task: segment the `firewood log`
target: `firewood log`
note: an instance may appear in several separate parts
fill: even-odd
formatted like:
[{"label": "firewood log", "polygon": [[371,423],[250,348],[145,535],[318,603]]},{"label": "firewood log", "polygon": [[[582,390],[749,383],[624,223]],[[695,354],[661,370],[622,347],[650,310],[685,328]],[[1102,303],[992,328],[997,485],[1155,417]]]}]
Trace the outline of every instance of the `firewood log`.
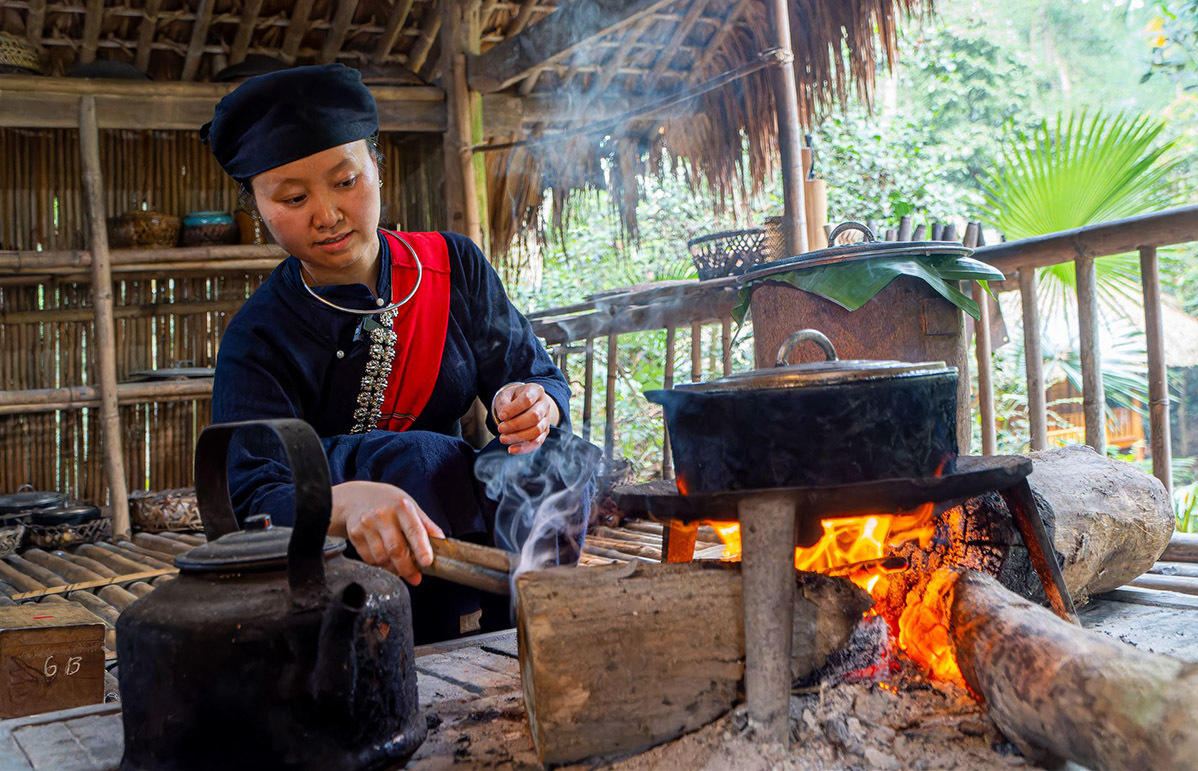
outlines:
[{"label": "firewood log", "polygon": [[[743,676],[744,640],[739,563],[713,562],[651,564],[634,561],[625,565],[579,569],[556,568],[523,574],[516,579],[519,652],[527,712],[539,757],[546,765],[571,762],[591,756],[635,752],[695,730],[732,708]],[[848,580],[797,572],[792,675],[797,679],[810,673],[848,640],[870,603],[868,596]]]},{"label": "firewood log", "polygon": [[1065,622],[1046,610],[1010,592],[988,576],[972,571],[960,574],[951,590],[951,634],[961,672],[971,689],[983,698],[994,722],[1025,754],[1043,763],[1067,758],[1095,770],[1151,769],[1157,771],[1194,768],[1198,758],[1198,665],[1143,651]]}]

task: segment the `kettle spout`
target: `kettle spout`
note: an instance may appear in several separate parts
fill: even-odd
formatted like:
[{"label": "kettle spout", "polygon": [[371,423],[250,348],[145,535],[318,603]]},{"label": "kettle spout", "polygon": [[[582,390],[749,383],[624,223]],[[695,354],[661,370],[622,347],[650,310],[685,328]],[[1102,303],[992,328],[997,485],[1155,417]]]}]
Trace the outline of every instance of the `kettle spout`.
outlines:
[{"label": "kettle spout", "polygon": [[357,660],[354,649],[356,622],[366,600],[366,591],[360,584],[354,582],[345,586],[337,596],[333,598],[324,615],[320,630],[316,663],[311,676],[312,695],[320,702],[347,703],[352,702],[354,687],[357,677]]}]

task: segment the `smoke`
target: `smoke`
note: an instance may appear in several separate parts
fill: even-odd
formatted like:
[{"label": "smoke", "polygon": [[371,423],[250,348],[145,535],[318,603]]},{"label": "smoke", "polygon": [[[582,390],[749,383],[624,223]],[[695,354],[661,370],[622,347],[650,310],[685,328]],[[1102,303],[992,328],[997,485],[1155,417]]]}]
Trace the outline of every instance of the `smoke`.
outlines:
[{"label": "smoke", "polygon": [[475,476],[484,484],[486,495],[497,502],[494,530],[496,545],[520,555],[512,578],[522,573],[561,563],[574,563],[580,553],[594,488],[592,481],[602,455],[599,448],[572,434],[553,428],[541,449],[525,455],[508,455],[505,447],[497,446],[481,454],[475,464]]}]

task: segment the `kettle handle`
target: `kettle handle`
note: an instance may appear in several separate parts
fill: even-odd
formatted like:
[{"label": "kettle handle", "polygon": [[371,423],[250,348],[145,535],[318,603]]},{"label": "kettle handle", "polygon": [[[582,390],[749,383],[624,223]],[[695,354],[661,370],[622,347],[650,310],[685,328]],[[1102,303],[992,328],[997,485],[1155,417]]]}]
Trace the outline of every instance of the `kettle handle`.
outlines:
[{"label": "kettle handle", "polygon": [[206,535],[209,541],[241,529],[234,514],[228,483],[227,460],[229,445],[234,434],[241,428],[252,427],[270,430],[283,446],[293,478],[295,493],[295,522],[288,546],[288,581],[294,597],[310,591],[319,591],[324,585],[324,543],[331,518],[332,502],[329,467],[320,439],[312,427],[300,419],[271,419],[210,425],[202,431],[197,442],[195,454],[196,495]]},{"label": "kettle handle", "polygon": [[838,356],[832,343],[823,333],[813,329],[802,329],[790,335],[779,348],[775,365],[777,367],[786,366],[789,358],[793,352],[802,342],[811,341],[815,342],[824,352],[827,361],[838,361]]}]

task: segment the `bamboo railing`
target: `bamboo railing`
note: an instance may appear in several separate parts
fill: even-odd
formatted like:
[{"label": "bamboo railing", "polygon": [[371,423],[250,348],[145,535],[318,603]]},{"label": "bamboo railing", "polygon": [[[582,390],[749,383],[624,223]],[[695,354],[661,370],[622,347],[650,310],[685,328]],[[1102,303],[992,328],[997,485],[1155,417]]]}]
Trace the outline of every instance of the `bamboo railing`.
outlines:
[{"label": "bamboo railing", "polygon": [[[1078,262],[1078,295],[1086,443],[1101,453],[1105,451],[1105,403],[1098,340],[1097,288],[1094,279],[1094,259],[1135,250],[1140,253],[1148,352],[1150,442],[1154,473],[1171,491],[1169,424],[1157,248],[1198,240],[1198,206],[1189,206],[1033,238],[980,246],[980,229],[971,224],[962,240],[975,248],[974,257],[1002,269],[1008,280],[992,286],[1000,291],[1020,291],[1027,366],[1030,447],[1035,451],[1047,447],[1048,423],[1040,339],[1040,319],[1035,290],[1035,268],[1072,261]],[[584,302],[530,314],[533,330],[548,343],[563,371],[569,371],[568,356],[584,354],[582,435],[589,440],[594,416],[594,349],[597,340],[606,340],[607,357],[604,450],[610,457],[615,447],[615,389],[620,334],[666,330],[665,389],[675,385],[674,355],[677,329],[691,326],[691,380],[702,380],[701,331],[707,325],[720,324],[724,375],[731,371],[731,323],[729,312],[735,303],[736,279],[663,283],[600,296]],[[979,390],[976,395],[981,419],[983,454],[994,454],[997,449],[991,344],[987,303],[979,302],[983,316],[975,327]],[[934,226],[931,240],[956,240],[954,227]],[[664,437],[662,477],[672,478],[668,440]],[[906,233],[888,232],[887,237],[921,240],[923,226],[912,233],[908,223]],[[973,286],[974,299],[983,299],[982,287]]]}]

